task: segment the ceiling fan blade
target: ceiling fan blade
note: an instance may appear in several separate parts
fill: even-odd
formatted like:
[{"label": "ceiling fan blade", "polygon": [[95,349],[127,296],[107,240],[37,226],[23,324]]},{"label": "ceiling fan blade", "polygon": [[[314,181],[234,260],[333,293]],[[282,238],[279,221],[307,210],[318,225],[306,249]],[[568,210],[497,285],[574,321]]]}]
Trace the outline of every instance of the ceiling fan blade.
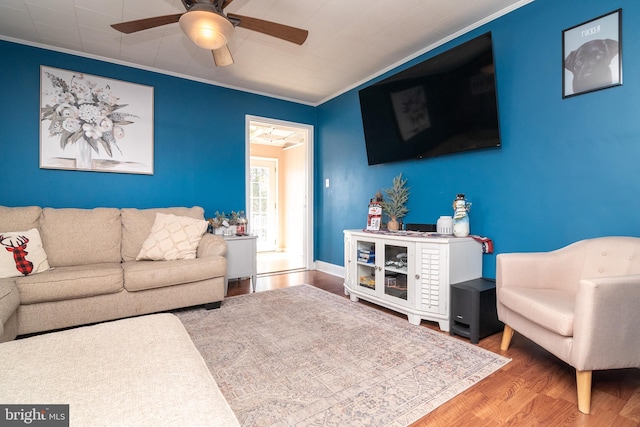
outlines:
[{"label": "ceiling fan blade", "polygon": [[177,23],[182,15],[182,13],[177,14],[167,15],[154,17],[114,24],[111,25],[111,27],[123,33],[128,34],[156,27],[173,23]]},{"label": "ceiling fan blade", "polygon": [[212,50],[214,61],[216,66],[225,66],[230,65],[234,63],[231,53],[227,45],[226,45],[218,49]]},{"label": "ceiling fan blade", "polygon": [[308,31],[301,29],[277,23],[230,13],[226,15],[232,19],[236,19],[240,21],[238,25],[239,27],[259,32],[300,45],[304,43],[308,35]]},{"label": "ceiling fan blade", "polygon": [[222,9],[227,8],[225,7],[229,6],[229,4],[233,2],[233,0],[225,0],[223,4],[222,5]]}]

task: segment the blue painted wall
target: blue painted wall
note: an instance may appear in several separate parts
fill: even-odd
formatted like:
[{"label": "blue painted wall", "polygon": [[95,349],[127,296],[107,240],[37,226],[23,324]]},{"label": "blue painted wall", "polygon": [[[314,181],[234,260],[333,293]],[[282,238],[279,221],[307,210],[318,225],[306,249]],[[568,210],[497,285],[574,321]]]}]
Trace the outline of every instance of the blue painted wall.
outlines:
[{"label": "blue painted wall", "polygon": [[[412,190],[406,222],[435,223],[439,215],[452,215],[451,205],[456,193],[465,193],[471,202],[471,233],[493,238],[496,252],[551,250],[580,239],[606,235],[640,235],[640,223],[634,214],[640,210],[640,78],[640,39],[633,28],[640,19],[640,3],[635,0],[605,2],[598,0],[563,1],[537,0],[401,67],[397,71],[488,31],[492,31],[498,84],[502,142],[501,149],[458,154],[429,159],[368,167],[360,113],[357,88],[318,107],[318,123],[316,175],[319,183],[330,178],[331,187],[316,186],[316,258],[332,264],[343,265],[342,230],[365,227],[368,201],[377,190],[390,187],[393,177],[402,172]],[[622,7],[623,85],[562,100],[562,30],[610,12]],[[484,255],[484,276],[495,277],[495,255]]]},{"label": "blue painted wall", "polygon": [[[452,214],[451,203],[456,193],[464,192],[472,203],[471,232],[493,238],[496,252],[551,250],[580,239],[604,235],[640,235],[640,223],[634,216],[640,209],[640,121],[638,117],[640,93],[640,39],[633,31],[634,23],[640,20],[640,3],[635,0],[602,1],[598,0],[538,0],[406,64],[404,68],[490,30],[493,34],[503,146],[499,149],[368,167],[357,92],[359,87],[315,108],[93,60],[0,41],[0,160],[1,164],[0,201],[2,205],[36,205],[60,207],[202,205],[210,216],[216,210],[238,210],[244,207],[245,114],[316,125],[315,152],[315,259],[335,265],[343,265],[343,230],[365,226],[367,203],[377,190],[390,187],[392,178],[402,172],[411,188],[407,222],[435,222],[440,215]],[[152,176],[39,169],[39,136],[38,121],[40,64],[153,86],[155,90],[155,172]],[[563,100],[561,96],[561,31],[619,8],[623,8],[623,85]],[[495,277],[495,255],[484,255],[484,276]],[[324,178],[329,178],[332,186],[324,188]]]},{"label": "blue painted wall", "polygon": [[[16,206],[29,205],[90,208],[98,206],[115,207],[203,206],[209,217],[217,211],[245,210],[245,118],[247,114],[315,125],[315,110],[311,107],[150,72],[56,52],[0,41],[0,163],[2,171],[0,182],[0,205]],[[86,172],[39,169],[39,141],[40,65],[75,71],[154,87],[154,144],[155,156],[154,175]]]}]

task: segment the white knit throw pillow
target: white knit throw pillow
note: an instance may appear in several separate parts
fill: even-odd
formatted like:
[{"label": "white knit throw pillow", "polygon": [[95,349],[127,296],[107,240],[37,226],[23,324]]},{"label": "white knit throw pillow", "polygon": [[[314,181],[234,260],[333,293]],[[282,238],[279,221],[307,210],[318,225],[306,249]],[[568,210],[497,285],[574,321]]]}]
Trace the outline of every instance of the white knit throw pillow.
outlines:
[{"label": "white knit throw pillow", "polygon": [[192,218],[184,216],[178,216],[171,214],[167,214],[157,213],[153,226],[138,255],[135,260],[167,260],[190,259],[196,258],[196,253],[197,247],[201,239],[207,228],[207,221]]}]

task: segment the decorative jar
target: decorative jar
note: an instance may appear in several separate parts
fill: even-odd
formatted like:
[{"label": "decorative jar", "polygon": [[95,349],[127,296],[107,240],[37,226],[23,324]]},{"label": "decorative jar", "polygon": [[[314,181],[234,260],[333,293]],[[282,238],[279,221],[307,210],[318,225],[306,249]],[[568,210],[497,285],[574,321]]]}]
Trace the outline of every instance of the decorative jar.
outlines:
[{"label": "decorative jar", "polygon": [[452,216],[440,216],[437,222],[436,226],[436,230],[438,234],[445,235],[449,235],[453,234],[453,220]]},{"label": "decorative jar", "polygon": [[241,235],[246,235],[247,233],[247,219],[244,213],[244,211],[240,211],[238,217],[236,228],[236,234]]}]

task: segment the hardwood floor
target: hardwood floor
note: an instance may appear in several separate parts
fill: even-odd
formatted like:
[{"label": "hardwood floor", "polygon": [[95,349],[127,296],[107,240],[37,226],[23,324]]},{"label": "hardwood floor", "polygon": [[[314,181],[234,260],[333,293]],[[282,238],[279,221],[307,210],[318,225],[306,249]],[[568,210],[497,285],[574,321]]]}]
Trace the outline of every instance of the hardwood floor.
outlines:
[{"label": "hardwood floor", "polygon": [[[512,341],[510,349],[505,352],[500,351],[501,332],[481,340],[478,346],[513,359],[504,368],[439,407],[412,425],[414,427],[449,426],[572,426],[623,427],[640,426],[640,369],[594,371],[593,376],[591,415],[585,415],[578,411],[575,384],[575,370],[527,339],[516,333]],[[345,297],[342,278],[317,271],[304,271],[284,274],[258,277],[256,291],[280,288],[306,283]],[[229,296],[245,294],[250,292],[249,280],[229,281]],[[423,321],[421,327],[426,327],[439,331],[437,323]],[[362,301],[358,303],[368,304],[397,316],[404,316]]]},{"label": "hardwood floor", "polygon": [[302,255],[288,252],[257,252],[257,270],[258,274],[269,274],[289,272],[293,270],[300,270],[304,269],[305,265]]}]

